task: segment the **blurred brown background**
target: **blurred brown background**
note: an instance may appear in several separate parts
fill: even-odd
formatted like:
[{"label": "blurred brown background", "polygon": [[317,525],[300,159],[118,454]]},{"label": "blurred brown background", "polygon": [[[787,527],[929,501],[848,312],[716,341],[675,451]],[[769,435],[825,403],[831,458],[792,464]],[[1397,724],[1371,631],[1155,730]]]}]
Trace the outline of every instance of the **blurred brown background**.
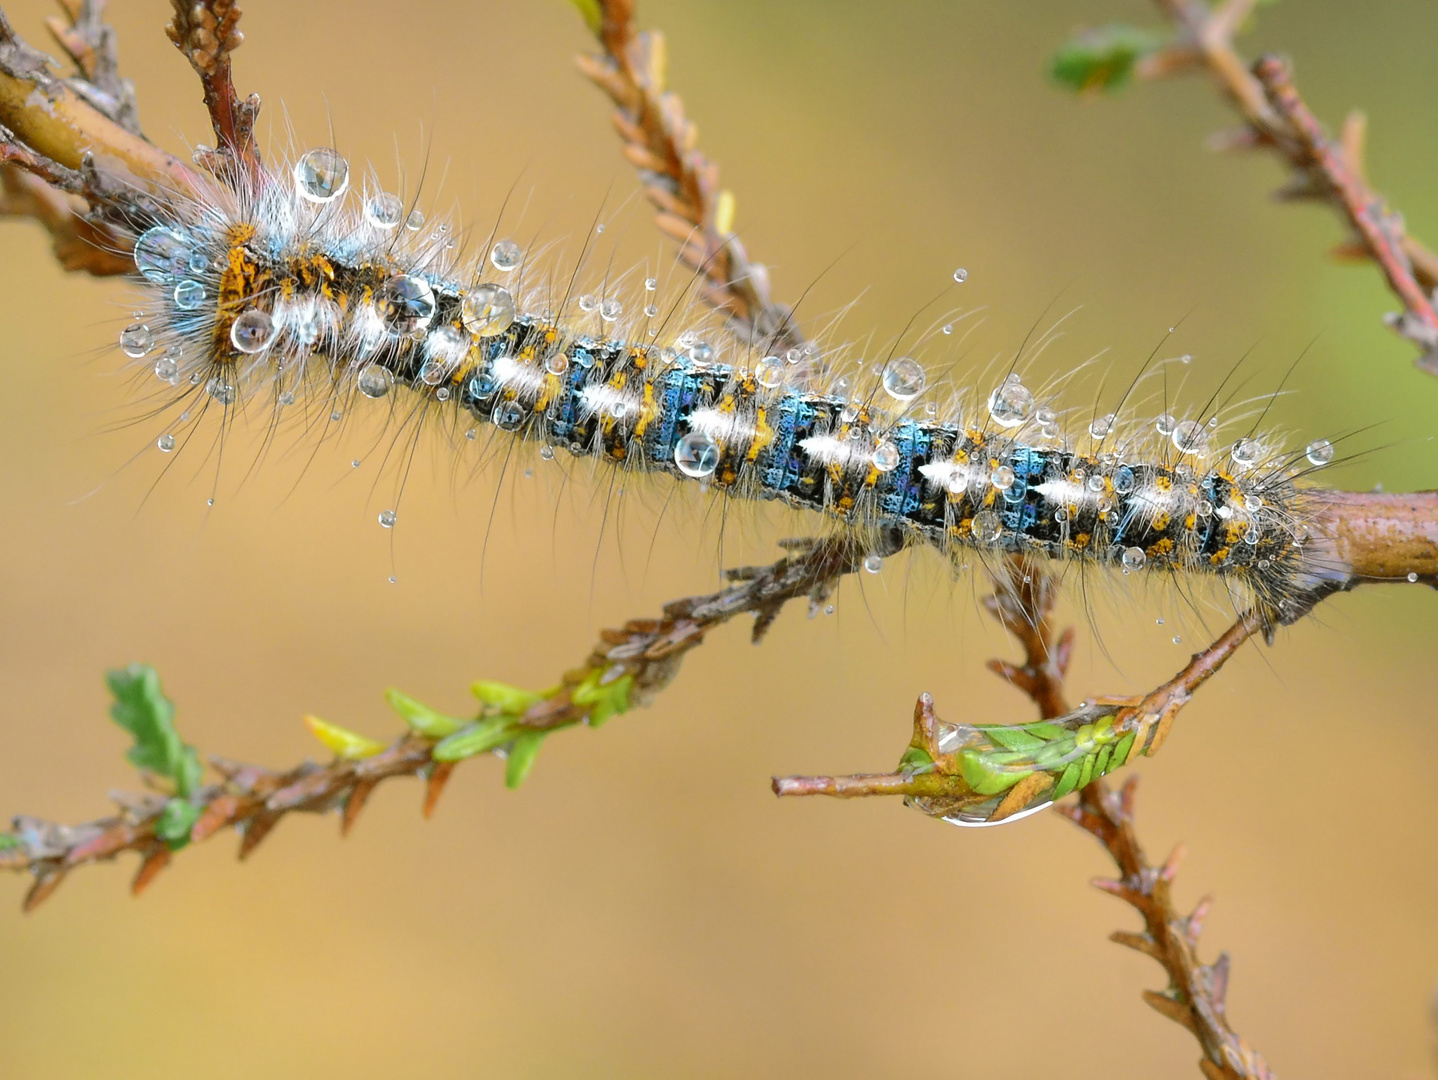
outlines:
[{"label": "blurred brown background", "polygon": [[[832,620],[787,613],[761,650],[737,627],[714,636],[655,707],[551,740],[524,789],[508,793],[487,759],[461,769],[432,823],[419,820],[419,784],[387,784],[346,843],[331,820],[288,821],[242,868],[230,836],[186,852],[140,902],[126,896],[128,865],[80,872],[32,918],[17,913],[25,882],[0,879],[0,1075],[9,1077],[700,1077],[1191,1076],[1198,1048],[1138,999],[1162,978],[1153,963],[1104,940],[1135,916],[1085,883],[1108,867],[1091,840],[1047,814],[1005,829],[958,831],[889,803],[775,802],[771,773],[884,769],[897,760],[915,693],[930,689],[948,719],[1024,718],[1028,706],[981,667],[1009,646],[976,611],[975,587],[925,559],[846,587]],[[248,479],[254,433],[240,435],[220,476],[195,453],[160,482],[152,426],[110,427],[135,411],[114,338],[132,302],[124,285],[63,277],[36,229],[0,224],[0,448],[0,590],[0,810],[77,821],[106,811],[105,790],[135,786],[120,731],[106,721],[102,669],[136,658],[159,666],[187,737],[204,751],[279,765],[319,752],[299,723],[307,710],[382,737],[397,729],[379,695],[388,684],[458,712],[473,677],[541,687],[587,652],[594,630],[715,582],[719,532],[699,511],[665,515],[650,556],[657,497],[628,502],[622,527],[600,531],[601,500],[542,476],[505,485],[480,577],[495,474],[457,475],[438,439],[420,452],[393,536],[378,528],[374,433],[356,431],[312,461],[291,441]],[[673,81],[738,199],[740,233],[789,299],[825,272],[809,310],[829,311],[863,293],[846,333],[893,335],[959,264],[971,273],[954,302],[991,307],[971,364],[1014,345],[1047,306],[1084,305],[1043,370],[1052,374],[1108,345],[1115,371],[1128,371],[1192,308],[1171,350],[1195,353],[1196,384],[1210,387],[1251,344],[1256,389],[1269,389],[1315,336],[1278,419],[1301,440],[1370,425],[1367,456],[1333,475],[1346,486],[1433,487],[1438,387],[1378,318],[1394,306],[1373,270],[1324,260],[1341,233],[1323,210],[1270,204],[1274,162],[1209,156],[1203,138],[1231,121],[1205,83],[1190,79],[1080,104],[1046,83],[1046,57],[1078,24],[1151,19],[1138,0],[1054,0],[1045,3],[644,0],[643,20],[668,32]],[[1241,657],[1189,708],[1162,757],[1143,764],[1140,828],[1155,857],[1180,837],[1191,846],[1179,896],[1218,895],[1203,948],[1235,955],[1229,1014],[1286,1077],[1428,1075],[1427,1001],[1438,978],[1433,595],[1376,588],[1323,605],[1320,615]],[[236,76],[303,145],[330,141],[393,178],[396,153],[413,175],[428,146],[433,201],[484,225],[512,187],[546,238],[573,238],[635,190],[600,99],[569,63],[588,43],[572,8],[555,0],[250,2]],[[1291,51],[1302,90],[1330,124],[1355,104],[1371,110],[1371,175],[1420,236],[1437,239],[1438,13],[1429,3],[1285,2],[1244,43]],[[1075,695],[1146,688],[1178,667],[1204,629],[1170,595],[1156,594],[1095,613],[1114,667],[1085,630],[1071,680]],[[149,133],[178,147],[210,138],[191,75],[161,34],[167,4],[129,0],[112,11]],[[793,521],[764,517],[724,536],[725,561],[759,560]],[[643,211],[614,212],[618,266],[663,252]],[[40,43],[41,2],[7,4],[21,30]]]}]

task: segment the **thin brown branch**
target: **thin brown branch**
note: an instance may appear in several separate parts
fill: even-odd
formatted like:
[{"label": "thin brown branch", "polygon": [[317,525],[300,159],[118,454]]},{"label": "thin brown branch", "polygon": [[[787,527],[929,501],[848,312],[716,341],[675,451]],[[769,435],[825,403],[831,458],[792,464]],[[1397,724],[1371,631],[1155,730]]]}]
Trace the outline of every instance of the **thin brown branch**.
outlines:
[{"label": "thin brown branch", "polygon": [[1219,144],[1226,149],[1273,149],[1296,173],[1281,196],[1321,199],[1333,207],[1353,230],[1353,238],[1339,248],[1340,255],[1370,258],[1378,263],[1392,291],[1404,304],[1404,312],[1390,319],[1391,326],[1422,349],[1417,365],[1438,375],[1438,316],[1434,312],[1433,295],[1438,286],[1438,256],[1406,232],[1402,216],[1391,210],[1365,180],[1362,156],[1364,126],[1361,116],[1350,117],[1340,143],[1333,142],[1300,98],[1282,61],[1267,56],[1251,67],[1238,53],[1232,40],[1255,6],[1253,0],[1226,0],[1213,8],[1201,0],[1155,0],[1156,5],[1178,32],[1177,43],[1146,58],[1135,70],[1139,78],[1157,78],[1202,66],[1245,121],[1247,130],[1240,136],[1226,135]]},{"label": "thin brown branch", "polygon": [[257,94],[241,101],[233,82],[230,56],[245,38],[237,26],[242,13],[237,0],[172,0],[174,14],[165,33],[185,57],[200,78],[204,92],[204,100],[217,141],[217,151],[240,167],[243,175],[255,178],[261,173],[261,163],[252,131],[261,105]]},{"label": "thin brown branch", "polygon": [[[51,237],[54,255],[64,270],[88,272],[96,276],[125,275],[133,270],[133,259],[125,252],[130,242],[103,222],[92,221],[86,217],[87,206],[82,199],[69,195],[30,172],[26,172],[10,163],[0,164],[0,216],[33,218],[43,226]],[[5,158],[5,147],[0,146],[0,159]]]},{"label": "thin brown branch", "polygon": [[[1190,1030],[1203,1048],[1200,1069],[1209,1080],[1272,1080],[1265,1061],[1228,1025],[1225,1006],[1229,961],[1225,953],[1211,966],[1197,959],[1196,946],[1209,903],[1206,899],[1186,918],[1175,908],[1170,888],[1183,852],[1181,844],[1161,868],[1148,864],[1133,826],[1134,778],[1115,797],[1100,778],[1081,788],[1077,804],[1059,806],[1058,811],[1097,838],[1117,866],[1120,878],[1093,884],[1132,905],[1144,920],[1144,932],[1117,931],[1111,939],[1154,958],[1164,969],[1170,983],[1163,992],[1144,991],[1144,1000],[1159,1012]],[[1052,616],[1058,586],[1031,566],[1011,559],[987,606],[1025,652],[1022,665],[994,659],[989,667],[1034,700],[1044,720],[1058,721],[1070,713],[1062,686],[1072,646],[1072,628],[1055,635]],[[842,777],[794,777],[774,779],[775,794],[836,796],[903,795],[921,809],[936,808],[941,817],[951,810],[955,776],[939,770]],[[1149,754],[1161,744],[1175,715],[1191,697],[1261,625],[1256,615],[1243,615],[1233,627],[1171,679],[1136,702],[1125,702],[1153,731]],[[912,744],[941,766],[947,757],[930,696],[925,693],[916,704]],[[1042,796],[1048,778],[1025,791],[1023,782],[1011,788],[990,820],[1003,820]]]},{"label": "thin brown branch", "polygon": [[120,77],[116,32],[103,19],[104,0],[59,0],[65,15],[47,17],[46,25],[55,41],[75,65],[78,73],[69,83],[92,106],[132,134],[143,135],[138,118],[138,105],[132,81]]},{"label": "thin brown branch", "polygon": [[600,19],[594,29],[604,53],[576,58],[582,72],[615,102],[614,124],[624,144],[624,156],[637,168],[647,196],[657,209],[656,222],[663,231],[680,245],[680,260],[697,274],[701,298],[730,317],[730,326],[741,338],[764,350],[804,349],[807,345],[789,309],[770,297],[767,270],[751,262],[732,227],[733,196],[720,188],[718,168],[697,149],[697,128],[686,118],[680,97],[666,88],[667,51],[663,37],[658,30],[637,31],[633,0],[599,0]]},{"label": "thin brown branch", "polygon": [[[526,734],[603,721],[595,705],[595,688],[628,682],[624,708],[646,702],[669,682],[685,654],[702,643],[711,630],[742,614],[754,615],[753,640],[759,641],[787,602],[806,597],[812,611],[822,606],[841,577],[856,572],[865,553],[842,539],[790,545],[792,552],[768,567],[743,568],[727,573],[732,584],[719,592],[671,602],[659,618],[631,620],[619,629],[601,631],[600,640],[581,667],[565,673],[557,690],[536,698],[513,716],[505,745]],[[189,799],[198,816],[187,839],[194,843],[231,828],[242,837],[240,857],[244,859],[287,814],[340,812],[342,831],[349,832],[373,787],[394,776],[423,776],[427,781],[423,814],[430,815],[456,763],[434,757],[440,739],[410,732],[387,746],[339,754],[326,765],[307,762],[283,771],[211,758],[210,765],[222,780],[198,789]],[[126,797],[119,813],[73,827],[23,816],[15,818],[11,834],[0,834],[0,868],[30,872],[35,879],[23,905],[28,911],[47,899],[73,869],[135,851],[143,859],[133,887],[137,892],[168,864],[171,852],[158,833],[168,800],[159,796]]]}]

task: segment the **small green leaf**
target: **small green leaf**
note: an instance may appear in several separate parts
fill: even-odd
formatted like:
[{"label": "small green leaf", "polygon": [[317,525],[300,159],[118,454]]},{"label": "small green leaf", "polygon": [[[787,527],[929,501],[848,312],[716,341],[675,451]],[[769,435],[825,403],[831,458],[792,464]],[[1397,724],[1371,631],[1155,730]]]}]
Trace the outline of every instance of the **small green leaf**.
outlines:
[{"label": "small green leaf", "polygon": [[977,794],[990,795],[999,794],[1016,784],[1030,772],[1019,770],[1009,770],[992,767],[998,762],[993,762],[981,753],[967,750],[960,753],[960,768],[965,781]]},{"label": "small green leaf", "polygon": [[511,789],[519,787],[527,777],[533,766],[540,748],[548,733],[547,731],[531,731],[517,736],[511,746],[506,763],[505,778],[506,786]]},{"label": "small green leaf", "polygon": [[303,721],[314,736],[341,760],[359,760],[377,755],[387,748],[385,744],[323,720],[313,715],[306,715]]},{"label": "small green leaf", "polygon": [[413,732],[428,738],[442,739],[460,730],[466,722],[438,712],[397,690],[391,687],[384,692],[387,702]]},{"label": "small green leaf", "polygon": [[1007,750],[1031,753],[1044,746],[1044,740],[1028,733],[1020,726],[994,725],[996,726],[982,726],[978,729],[993,742]]},{"label": "small green leaf", "polygon": [[432,751],[432,757],[438,761],[457,761],[490,751],[515,737],[516,726],[511,718],[503,717],[494,717],[468,726],[438,743]]},{"label": "small green leaf", "polygon": [[1129,754],[1135,741],[1136,732],[1130,730],[1115,746],[1110,762],[1110,772],[1126,763]]},{"label": "small green leaf", "polygon": [[1055,801],[1067,795],[1077,787],[1081,769],[1080,762],[1073,761],[1068,764],[1058,782],[1051,796],[1051,800]]},{"label": "small green leaf", "polygon": [[185,797],[198,787],[202,774],[202,767],[193,748],[183,743],[174,727],[174,706],[163,694],[158,675],[151,666],[132,663],[125,668],[107,672],[106,680],[114,701],[110,709],[111,718],[134,737],[135,744],[126,754],[128,760],[135,766],[171,780],[178,794]]},{"label": "small green leaf", "polygon": [[525,690],[503,683],[491,681],[477,681],[471,685],[471,691],[487,709],[496,713],[509,716],[520,716],[533,705],[545,698],[544,694]]},{"label": "small green leaf", "polygon": [[1112,751],[1112,747],[1106,744],[1098,753],[1096,762],[1094,768],[1094,777],[1101,777],[1107,772]]},{"label": "small green leaf", "polygon": [[0,833],[0,851],[12,850],[21,846],[21,841],[17,836],[10,834]]},{"label": "small green leaf", "polygon": [[898,763],[898,771],[912,773],[930,770],[934,764],[933,757],[922,747],[910,745],[905,750]]},{"label": "small green leaf", "polygon": [[1068,731],[1063,726],[1049,721],[1042,721],[1025,725],[1023,729],[1035,736],[1047,740],[1051,740],[1065,735]]},{"label": "small green leaf", "polygon": [[1078,786],[1083,787],[1088,785],[1093,777],[1093,767],[1096,755],[1090,754],[1082,759],[1082,765],[1078,782]]},{"label": "small green leaf", "polygon": [[571,701],[576,705],[587,706],[588,725],[593,728],[598,728],[614,715],[626,712],[630,708],[629,695],[634,676],[627,674],[608,684],[600,684],[603,672],[595,669],[571,693]]},{"label": "small green leaf", "polygon": [[155,835],[165,841],[172,851],[181,849],[189,843],[191,831],[201,812],[200,808],[194,805],[186,798],[175,797],[168,800],[155,825]]},{"label": "small green leaf", "polygon": [[1052,60],[1051,75],[1058,82],[1076,91],[1084,92],[1117,90],[1131,80],[1135,66],[1140,59],[1163,46],[1163,39],[1154,34],[1123,24],[1114,25],[1083,31],[1061,47]]}]

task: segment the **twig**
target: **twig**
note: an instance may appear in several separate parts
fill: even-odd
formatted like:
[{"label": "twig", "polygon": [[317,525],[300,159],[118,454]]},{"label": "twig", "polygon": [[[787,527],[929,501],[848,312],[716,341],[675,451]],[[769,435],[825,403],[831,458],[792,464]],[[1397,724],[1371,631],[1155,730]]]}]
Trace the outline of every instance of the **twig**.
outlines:
[{"label": "twig", "polygon": [[[1119,870],[1118,880],[1095,880],[1095,886],[1131,904],[1144,919],[1144,932],[1116,931],[1111,940],[1147,954],[1162,965],[1170,981],[1164,992],[1144,991],[1144,1000],[1162,1014],[1189,1029],[1205,1052],[1198,1065],[1208,1080],[1272,1080],[1265,1062],[1228,1024],[1224,1005],[1230,961],[1225,953],[1212,965],[1200,964],[1195,949],[1210,902],[1205,898],[1190,916],[1181,916],[1173,904],[1170,887],[1185,849],[1180,845],[1161,868],[1147,863],[1132,824],[1136,779],[1130,779],[1116,797],[1099,778],[1082,787],[1076,805],[1055,808],[1099,840]],[[1064,699],[1063,683],[1073,641],[1072,627],[1054,637],[1051,613],[1058,589],[1052,580],[1014,559],[986,605],[1024,650],[1023,664],[992,659],[989,667],[1032,699],[1045,720],[1058,721],[1071,712]],[[932,799],[945,812],[944,791],[935,773],[900,773],[874,776],[775,778],[774,789],[778,795],[825,794],[839,796],[901,794],[926,811]],[[1142,713],[1161,715],[1156,731],[1164,733],[1183,704],[1260,625],[1252,614],[1245,616],[1173,678],[1130,707]],[[913,747],[920,747],[935,762],[943,761],[940,728],[927,693],[916,704]],[[1002,816],[1014,814],[1031,799],[1018,785],[1005,797]]]},{"label": "twig", "polygon": [[114,29],[103,21],[104,0],[59,0],[66,15],[46,18],[46,24],[57,43],[76,66],[78,75],[68,81],[70,86],[99,111],[132,134],[143,135],[138,118],[138,105],[132,81],[121,77],[119,71],[117,39]]},{"label": "twig", "polygon": [[[0,216],[33,218],[41,224],[51,236],[54,255],[63,268],[70,271],[82,271],[97,276],[125,275],[134,269],[133,259],[126,252],[129,241],[104,223],[89,220],[85,215],[87,205],[80,199],[69,195],[33,174],[7,163],[0,165]],[[0,160],[6,156],[6,148],[0,145]]]},{"label": "twig", "polygon": [[[253,179],[260,175],[262,168],[252,131],[261,105],[257,94],[241,100],[233,84],[230,55],[243,41],[243,33],[236,28],[242,13],[237,0],[172,0],[174,14],[165,33],[186,58],[200,78],[204,92],[204,100],[217,141],[217,152],[241,168],[242,174]],[[217,163],[211,162],[211,172],[216,171]]]},{"label": "twig", "polygon": [[[511,752],[524,740],[580,724],[599,726],[609,715],[646,702],[671,680],[684,654],[701,644],[709,631],[742,614],[754,614],[753,641],[759,641],[788,601],[807,597],[812,612],[823,604],[841,577],[857,571],[865,552],[842,540],[790,544],[795,550],[770,566],[729,570],[730,586],[716,593],[671,602],[657,619],[633,619],[618,629],[602,631],[597,645],[580,668],[565,673],[558,688],[543,695],[507,691],[518,704],[506,713],[483,712],[481,723],[500,721],[498,739],[485,749]],[[386,746],[312,720],[318,734],[341,732],[325,740],[338,754],[328,765],[307,762],[283,771],[213,759],[209,762],[223,781],[197,789],[188,799],[196,818],[187,841],[201,841],[228,827],[242,836],[239,856],[244,859],[287,814],[341,812],[342,831],[348,832],[374,786],[397,775],[426,778],[425,817],[431,813],[458,760],[445,759],[444,740],[432,727],[437,715],[406,699],[411,731]],[[48,898],[72,869],[134,851],[143,858],[131,890],[140,892],[170,862],[171,848],[159,835],[169,798],[150,796],[125,800],[120,813],[72,827],[23,816],[15,818],[12,833],[0,835],[0,868],[31,872],[35,880],[23,904],[28,912]]]},{"label": "twig", "polygon": [[615,102],[614,124],[624,143],[624,156],[637,168],[647,196],[659,211],[655,219],[660,229],[680,244],[680,260],[699,275],[701,298],[730,317],[730,328],[743,339],[762,350],[804,349],[806,343],[788,308],[773,301],[765,268],[751,262],[732,227],[734,201],[731,193],[720,189],[718,168],[696,148],[697,129],[686,119],[680,97],[666,89],[667,52],[659,30],[637,31],[633,0],[598,0],[591,26],[605,52],[601,56],[578,56],[579,69]]},{"label": "twig", "polygon": [[1404,302],[1405,312],[1389,319],[1391,325],[1423,350],[1417,365],[1438,375],[1438,319],[1431,300],[1438,285],[1438,256],[1406,232],[1403,222],[1366,183],[1362,158],[1365,122],[1360,112],[1349,115],[1339,144],[1333,143],[1299,97],[1283,62],[1266,56],[1250,69],[1233,45],[1234,36],[1251,13],[1256,0],[1226,0],[1213,8],[1200,0],[1154,0],[1178,32],[1178,41],[1138,62],[1134,73],[1141,78],[1159,78],[1197,67],[1204,68],[1248,125],[1244,132],[1223,137],[1217,144],[1226,149],[1269,148],[1280,154],[1295,171],[1295,180],[1279,194],[1288,198],[1314,198],[1328,202],[1354,230],[1354,239],[1339,252],[1377,260],[1393,292]]}]

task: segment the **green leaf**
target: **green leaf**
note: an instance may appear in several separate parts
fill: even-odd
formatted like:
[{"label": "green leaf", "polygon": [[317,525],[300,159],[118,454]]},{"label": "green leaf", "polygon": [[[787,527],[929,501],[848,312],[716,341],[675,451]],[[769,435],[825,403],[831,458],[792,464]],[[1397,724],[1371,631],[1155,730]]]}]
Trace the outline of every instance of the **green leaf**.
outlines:
[{"label": "green leaf", "polygon": [[172,851],[181,849],[189,843],[191,831],[201,812],[200,808],[194,805],[186,798],[174,797],[167,802],[156,823],[155,830],[156,836],[165,841]]},{"label": "green leaf", "polygon": [[1096,755],[1090,754],[1083,758],[1078,784],[1079,787],[1087,786],[1093,778],[1093,767]]},{"label": "green leaf", "polygon": [[171,780],[179,796],[187,796],[198,787],[202,774],[202,767],[193,748],[183,743],[174,727],[174,706],[163,694],[158,675],[151,666],[131,663],[127,668],[109,671],[105,677],[114,701],[110,709],[111,718],[134,737],[135,744],[126,754],[128,760],[135,766]]},{"label": "green leaf", "polygon": [[1058,782],[1051,796],[1051,800],[1056,801],[1070,793],[1077,787],[1081,770],[1080,761],[1073,761],[1068,764]]},{"label": "green leaf", "polygon": [[601,684],[602,671],[595,669],[571,693],[571,700],[575,705],[586,706],[589,726],[596,729],[614,715],[627,711],[630,706],[629,695],[634,676],[627,674],[609,684]]},{"label": "green leaf", "polygon": [[922,747],[911,745],[906,748],[899,761],[897,771],[910,773],[927,771],[934,766],[934,761],[930,754]]},{"label": "green leaf", "polygon": [[993,742],[1007,750],[1031,753],[1044,746],[1044,740],[1031,734],[1021,726],[997,726],[980,726],[979,730]]},{"label": "green leaf", "polygon": [[466,722],[440,713],[391,687],[385,691],[386,701],[414,733],[430,738],[442,739],[462,729]]},{"label": "green leaf", "polygon": [[1110,771],[1123,765],[1127,761],[1136,737],[1136,732],[1130,730],[1115,746],[1110,762]]},{"label": "green leaf", "polygon": [[490,751],[514,738],[517,726],[509,717],[495,717],[471,725],[439,742],[432,751],[432,757],[438,761],[457,761]]},{"label": "green leaf", "polygon": [[1051,75],[1058,82],[1076,91],[1084,92],[1117,90],[1131,80],[1136,62],[1164,45],[1163,39],[1154,34],[1123,24],[1114,25],[1083,31],[1061,47],[1052,60]]},{"label": "green leaf", "polygon": [[1025,771],[996,769],[983,753],[971,751],[963,751],[960,755],[960,768],[965,781],[977,794],[992,795],[1001,793],[1019,782],[1029,773]]},{"label": "green leaf", "polygon": [[545,694],[521,689],[504,683],[482,680],[471,684],[471,691],[489,711],[510,716],[520,716],[533,705],[545,698]]},{"label": "green leaf", "polygon": [[1065,735],[1068,731],[1063,726],[1049,721],[1042,721],[1024,725],[1024,729],[1031,734],[1042,739],[1051,740]]},{"label": "green leaf", "polygon": [[1111,746],[1105,745],[1098,754],[1094,769],[1094,776],[1097,777],[1103,776],[1108,770],[1112,750]]},{"label": "green leaf", "polygon": [[0,851],[11,850],[17,848],[21,845],[20,839],[16,836],[12,834],[0,834]]},{"label": "green leaf", "polygon": [[602,26],[602,13],[599,0],[569,0],[578,11],[592,33],[598,34]]},{"label": "green leaf", "polygon": [[506,762],[505,781],[507,788],[514,789],[519,787],[527,777],[533,766],[540,748],[548,733],[547,731],[532,731],[518,736],[513,742]]}]

